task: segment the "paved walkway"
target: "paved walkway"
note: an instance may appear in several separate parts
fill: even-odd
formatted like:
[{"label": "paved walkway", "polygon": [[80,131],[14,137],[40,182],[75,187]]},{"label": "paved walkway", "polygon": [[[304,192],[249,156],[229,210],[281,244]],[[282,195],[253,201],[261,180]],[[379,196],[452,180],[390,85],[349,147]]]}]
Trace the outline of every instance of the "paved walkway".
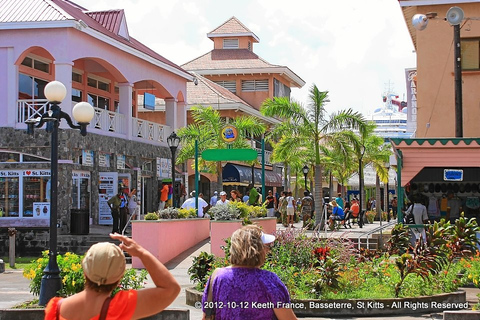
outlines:
[{"label": "paved walkway", "polygon": [[[190,319],[196,320],[202,318],[202,311],[185,304],[185,288],[193,286],[189,278],[187,271],[191,265],[193,257],[197,256],[200,252],[205,251],[210,252],[210,244],[208,239],[185,252],[171,261],[166,265],[178,281],[182,287],[181,293],[169,308],[174,309],[186,309],[190,310]],[[29,291],[29,280],[23,277],[21,270],[12,270],[8,269],[5,273],[0,273],[0,309],[4,309],[9,308],[23,302],[34,299],[34,297]],[[321,232],[319,236],[334,237],[338,237],[342,236],[351,237],[356,237],[366,230],[371,230],[379,226],[379,221],[372,224],[367,224],[361,229],[357,226],[351,229],[332,232]],[[401,320],[422,319],[426,320],[433,319],[443,319],[442,313],[439,314],[409,315],[401,315],[390,317],[377,317],[347,318],[352,320],[357,319],[361,320],[382,319],[397,319]],[[110,227],[102,226],[93,226],[90,230],[90,234],[108,234]],[[477,289],[467,289],[467,300],[472,301],[476,301],[476,294],[480,291]],[[147,280],[147,286],[154,286],[150,278]],[[296,229],[301,229],[301,223],[295,224]],[[278,223],[277,227],[281,230],[286,229]],[[313,236],[314,232],[310,231],[306,231],[309,236]],[[331,319],[329,318],[302,318],[305,319]]]}]

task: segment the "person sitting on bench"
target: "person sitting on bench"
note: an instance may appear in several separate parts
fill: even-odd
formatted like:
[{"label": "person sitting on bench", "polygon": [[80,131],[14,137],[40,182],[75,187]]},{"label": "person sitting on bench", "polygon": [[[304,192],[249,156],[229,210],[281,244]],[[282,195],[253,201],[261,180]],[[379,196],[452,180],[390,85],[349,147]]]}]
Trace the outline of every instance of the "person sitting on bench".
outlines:
[{"label": "person sitting on bench", "polygon": [[332,208],[332,213],[329,218],[330,222],[331,229],[333,229],[334,223],[335,219],[336,220],[344,222],[345,214],[342,208],[339,206],[335,200],[332,200],[329,204]]}]

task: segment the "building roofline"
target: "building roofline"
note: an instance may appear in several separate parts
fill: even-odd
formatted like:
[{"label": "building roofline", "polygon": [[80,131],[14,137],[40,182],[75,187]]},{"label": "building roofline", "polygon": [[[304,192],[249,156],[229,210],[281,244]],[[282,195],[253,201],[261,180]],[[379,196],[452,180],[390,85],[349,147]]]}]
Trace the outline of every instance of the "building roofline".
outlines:
[{"label": "building roofline", "polygon": [[451,5],[465,3],[475,3],[478,1],[464,0],[399,0],[400,7],[419,6],[442,5]]},{"label": "building roofline", "polygon": [[210,69],[190,70],[202,75],[216,75],[239,74],[277,74],[286,75],[291,81],[293,85],[292,87],[296,87],[301,88],[307,83],[287,67],[281,66],[277,67],[257,68],[249,68],[227,69]]},{"label": "building roofline", "polygon": [[209,38],[229,37],[251,37],[255,39],[257,43],[261,40],[252,32],[246,32],[244,33],[208,33],[207,36]]}]

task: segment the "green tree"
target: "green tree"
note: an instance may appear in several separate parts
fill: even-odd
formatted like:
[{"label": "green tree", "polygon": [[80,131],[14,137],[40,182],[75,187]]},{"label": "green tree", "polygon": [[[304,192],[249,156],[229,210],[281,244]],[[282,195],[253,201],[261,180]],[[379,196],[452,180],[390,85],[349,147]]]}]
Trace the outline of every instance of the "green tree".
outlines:
[{"label": "green tree", "polygon": [[320,146],[322,144],[336,144],[345,142],[348,136],[341,135],[342,139],[338,139],[338,133],[344,131],[355,129],[363,131],[366,124],[364,118],[361,114],[350,109],[334,113],[329,116],[325,108],[325,104],[328,99],[328,91],[321,91],[314,85],[311,86],[308,104],[304,108],[300,103],[286,97],[270,99],[265,100],[261,107],[261,111],[264,115],[278,118],[285,122],[281,125],[288,128],[292,143],[290,146],[291,150],[300,146],[307,145],[309,149],[313,150],[315,170],[315,186],[314,191],[316,224],[322,223],[322,214],[321,210],[323,194],[322,189],[322,168]]},{"label": "green tree", "polygon": [[[182,163],[195,157],[195,139],[198,143],[199,153],[207,149],[228,149],[229,145],[221,137],[222,128],[228,124],[236,127],[238,131],[239,136],[231,145],[232,148],[251,148],[251,142],[248,137],[263,135],[265,131],[266,125],[257,118],[250,116],[240,116],[233,119],[229,119],[229,123],[219,114],[221,113],[211,107],[197,106],[191,107],[191,115],[193,119],[193,123],[178,130],[178,135],[182,141],[182,147],[178,153],[177,163]],[[218,186],[222,187],[222,165],[220,161],[216,162],[209,162],[199,158],[199,166],[205,169],[209,172],[217,175],[217,180]]]}]

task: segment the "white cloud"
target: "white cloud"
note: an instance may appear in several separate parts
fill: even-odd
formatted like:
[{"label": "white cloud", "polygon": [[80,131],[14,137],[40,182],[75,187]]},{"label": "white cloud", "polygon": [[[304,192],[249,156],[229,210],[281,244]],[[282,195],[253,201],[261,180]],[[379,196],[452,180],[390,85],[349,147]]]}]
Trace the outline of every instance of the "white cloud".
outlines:
[{"label": "white cloud", "polygon": [[121,8],[125,9],[130,34],[165,57],[180,65],[210,51],[214,44],[205,35],[234,15],[261,39],[254,47],[255,52],[270,63],[287,66],[307,83],[302,89],[292,89],[292,97],[303,103],[307,102],[309,89],[314,82],[320,90],[329,90],[330,102],[327,109],[334,111],[346,108],[352,108],[367,114],[382,105],[382,95],[388,83],[393,83],[393,89],[402,98],[406,90],[405,69],[415,67],[415,53],[398,2],[391,0],[353,0],[331,1],[305,0],[301,1],[281,0],[220,0],[188,1],[119,0],[111,7],[111,1],[72,0],[91,10],[103,10]]}]

